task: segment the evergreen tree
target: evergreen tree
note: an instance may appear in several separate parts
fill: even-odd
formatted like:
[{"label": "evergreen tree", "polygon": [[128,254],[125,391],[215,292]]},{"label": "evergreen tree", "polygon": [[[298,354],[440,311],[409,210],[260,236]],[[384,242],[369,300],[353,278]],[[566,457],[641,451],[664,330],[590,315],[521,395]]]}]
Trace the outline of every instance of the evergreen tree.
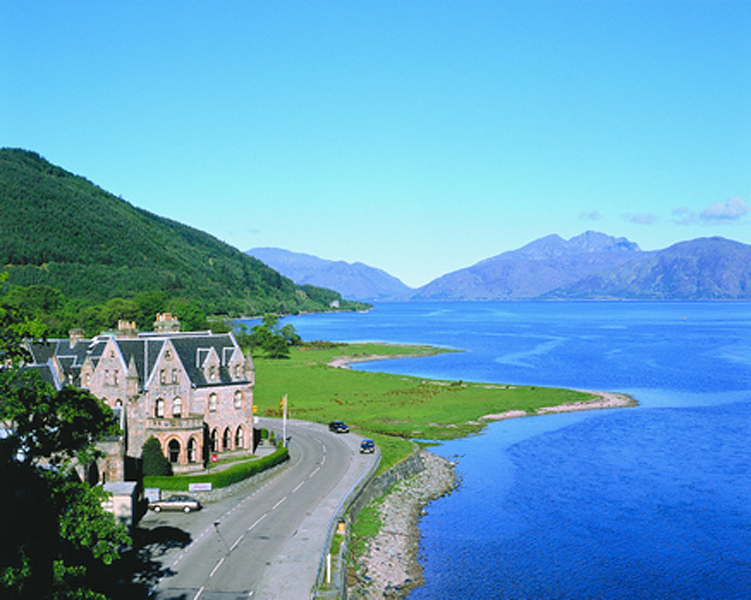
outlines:
[{"label": "evergreen tree", "polygon": [[168,476],[172,475],[172,469],[171,465],[163,453],[160,442],[152,435],[145,442],[142,449],[142,467],[144,476]]}]

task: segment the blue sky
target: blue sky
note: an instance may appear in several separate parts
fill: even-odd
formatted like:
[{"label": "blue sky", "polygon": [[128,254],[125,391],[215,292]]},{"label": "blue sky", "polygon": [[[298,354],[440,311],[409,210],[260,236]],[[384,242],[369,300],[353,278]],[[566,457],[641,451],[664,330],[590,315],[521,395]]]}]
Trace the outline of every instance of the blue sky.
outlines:
[{"label": "blue sky", "polygon": [[554,232],[568,239],[589,229],[629,238],[645,249],[662,248],[686,239],[717,235],[751,244],[751,2],[706,0],[447,2],[109,2],[0,0],[0,146],[27,148],[140,207],[206,231],[241,250],[267,245],[383,268],[413,287]]}]

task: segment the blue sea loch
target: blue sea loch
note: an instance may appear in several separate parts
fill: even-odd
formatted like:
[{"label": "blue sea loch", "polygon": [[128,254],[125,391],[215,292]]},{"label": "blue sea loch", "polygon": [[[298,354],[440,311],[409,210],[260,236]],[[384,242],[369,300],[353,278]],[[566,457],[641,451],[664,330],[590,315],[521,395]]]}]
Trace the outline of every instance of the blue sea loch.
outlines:
[{"label": "blue sea loch", "polygon": [[421,561],[425,566],[426,585],[411,592],[410,599],[454,598],[751,599],[751,303],[559,303],[379,303],[371,313],[312,315],[287,319],[305,339],[438,344],[466,352],[357,365],[361,368],[436,378],[616,391],[632,394],[641,404],[635,408],[569,413],[502,421],[489,425],[483,434],[442,444],[434,451],[457,460],[462,487],[430,505],[421,523]]}]

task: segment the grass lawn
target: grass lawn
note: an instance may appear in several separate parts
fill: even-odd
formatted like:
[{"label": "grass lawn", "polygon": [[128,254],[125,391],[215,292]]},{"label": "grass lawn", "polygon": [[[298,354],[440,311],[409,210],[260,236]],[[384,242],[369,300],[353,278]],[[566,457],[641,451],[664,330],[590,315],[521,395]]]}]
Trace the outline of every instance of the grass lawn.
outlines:
[{"label": "grass lawn", "polygon": [[280,416],[280,399],[287,393],[290,418],[326,423],[336,419],[342,420],[359,433],[372,438],[379,444],[382,454],[382,469],[386,469],[408,455],[414,446],[410,438],[445,440],[477,433],[485,426],[482,416],[520,409],[532,415],[539,408],[589,400],[593,395],[578,391],[530,386],[508,386],[456,381],[429,380],[399,375],[358,371],[328,366],[330,362],[340,358],[360,360],[367,356],[425,356],[447,351],[435,347],[376,344],[348,344],[330,348],[293,348],[290,359],[273,359],[255,358],[256,382],[254,396],[259,416]]}]

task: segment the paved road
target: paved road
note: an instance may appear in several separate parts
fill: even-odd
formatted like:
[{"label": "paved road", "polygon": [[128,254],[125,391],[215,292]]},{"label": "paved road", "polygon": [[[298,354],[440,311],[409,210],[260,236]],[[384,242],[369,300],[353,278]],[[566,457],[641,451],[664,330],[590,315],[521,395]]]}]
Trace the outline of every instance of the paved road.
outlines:
[{"label": "paved road", "polygon": [[359,455],[360,436],[331,434],[324,426],[300,421],[288,423],[290,459],[287,467],[255,488],[237,494],[223,501],[210,504],[202,511],[187,515],[180,513],[148,513],[139,526],[153,531],[179,529],[190,535],[190,545],[169,547],[159,559],[160,566],[169,572],[153,587],[153,597],[161,599],[206,600],[249,598],[309,598],[314,585],[328,530],[342,502],[375,465],[376,455]]}]

